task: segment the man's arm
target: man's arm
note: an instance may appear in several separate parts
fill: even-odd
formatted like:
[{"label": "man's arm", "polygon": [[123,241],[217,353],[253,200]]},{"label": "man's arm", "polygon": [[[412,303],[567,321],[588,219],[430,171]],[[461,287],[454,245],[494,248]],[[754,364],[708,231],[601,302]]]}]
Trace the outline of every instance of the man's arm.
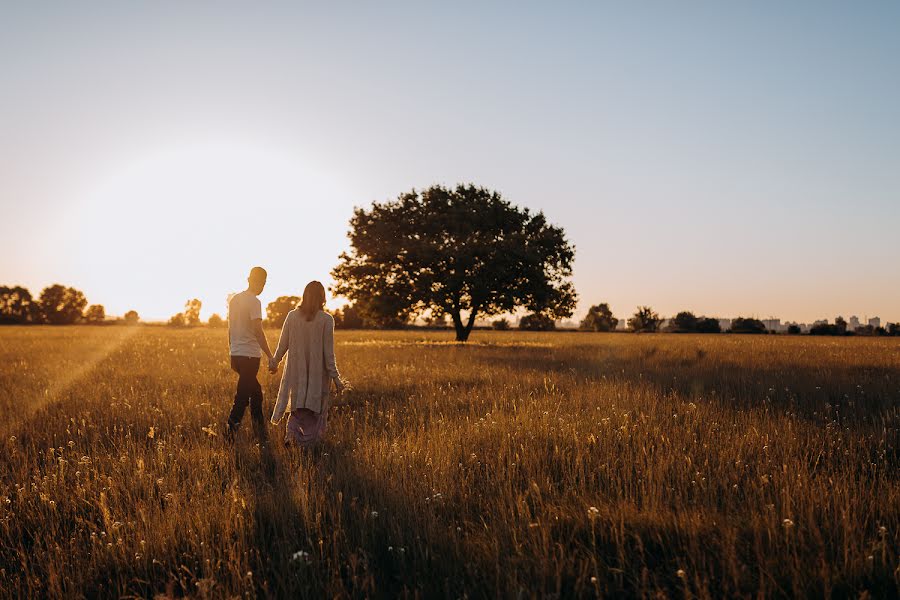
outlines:
[{"label": "man's arm", "polygon": [[269,347],[268,342],[262,327],[262,319],[253,319],[252,321],[255,339],[258,341],[260,347],[268,358],[272,359],[272,354]]}]

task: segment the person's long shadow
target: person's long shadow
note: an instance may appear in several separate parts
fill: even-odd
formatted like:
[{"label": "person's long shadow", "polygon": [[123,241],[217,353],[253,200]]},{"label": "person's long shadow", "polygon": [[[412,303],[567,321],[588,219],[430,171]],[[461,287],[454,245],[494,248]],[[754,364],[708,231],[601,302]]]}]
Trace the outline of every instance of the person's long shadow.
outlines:
[{"label": "person's long shadow", "polygon": [[252,496],[254,525],[252,534],[251,563],[256,565],[257,572],[254,577],[257,594],[263,596],[292,597],[302,592],[312,592],[296,576],[296,565],[292,558],[298,547],[306,538],[301,510],[296,501],[292,488],[295,475],[291,473],[289,456],[280,456],[273,450],[273,444],[282,442],[276,430],[271,432],[264,423],[253,423],[252,428],[252,439],[245,442],[237,441],[234,448],[236,466]]},{"label": "person's long shadow", "polygon": [[[458,526],[446,515],[428,514],[424,496],[413,489],[400,489],[389,473],[370,470],[361,465],[356,455],[348,448],[328,445],[327,460],[321,465],[335,475],[333,492],[342,496],[334,526],[342,529],[344,549],[356,555],[353,559],[364,563],[370,579],[360,578],[362,584],[354,588],[354,581],[345,581],[353,593],[371,597],[395,598],[400,597],[471,597],[474,590],[467,588],[466,583],[490,581],[494,566],[485,564],[473,553],[467,552],[458,535],[447,535]],[[496,595],[484,588],[477,593],[486,597]]]}]

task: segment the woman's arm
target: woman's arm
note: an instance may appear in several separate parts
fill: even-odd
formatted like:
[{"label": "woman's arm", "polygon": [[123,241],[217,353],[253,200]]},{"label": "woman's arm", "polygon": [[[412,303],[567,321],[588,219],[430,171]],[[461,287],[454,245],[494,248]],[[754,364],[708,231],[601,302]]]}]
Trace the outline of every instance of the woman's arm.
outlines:
[{"label": "woman's arm", "polygon": [[323,338],[323,352],[326,372],[330,378],[335,380],[340,381],[340,375],[337,368],[334,347],[334,318],[326,313],[326,320]]}]

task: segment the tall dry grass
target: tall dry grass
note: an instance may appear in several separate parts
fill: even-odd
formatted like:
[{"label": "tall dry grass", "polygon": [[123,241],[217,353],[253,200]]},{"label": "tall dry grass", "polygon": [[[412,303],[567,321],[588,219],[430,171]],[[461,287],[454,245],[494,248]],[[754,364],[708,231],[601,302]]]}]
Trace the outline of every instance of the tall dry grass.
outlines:
[{"label": "tall dry grass", "polygon": [[[0,595],[12,597],[183,596],[484,597],[659,596],[678,597],[897,596],[900,592],[900,343],[895,339],[824,339],[777,337],[476,333],[470,345],[458,346],[442,334],[357,332],[338,335],[338,365],[356,387],[331,413],[327,444],[311,453],[284,449],[279,428],[259,440],[247,423],[233,447],[220,438],[234,384],[221,331],[144,328],[0,328]],[[278,379],[261,374],[270,410]]]}]

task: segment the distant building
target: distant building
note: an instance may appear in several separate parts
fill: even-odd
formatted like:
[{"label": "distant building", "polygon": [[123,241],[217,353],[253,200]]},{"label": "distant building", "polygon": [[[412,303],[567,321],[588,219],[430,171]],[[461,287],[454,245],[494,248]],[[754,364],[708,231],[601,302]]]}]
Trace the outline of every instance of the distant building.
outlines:
[{"label": "distant building", "polygon": [[732,320],[733,319],[727,318],[720,318],[718,319],[720,327],[722,331],[727,331],[731,328]]},{"label": "distant building", "polygon": [[878,316],[868,319],[868,325],[873,328],[876,329],[880,327],[881,327],[881,320]]},{"label": "distant building", "polygon": [[762,322],[767,331],[780,332],[786,329],[786,327],[783,327],[780,319],[770,317],[769,319],[763,319]]},{"label": "distant building", "polygon": [[848,323],[848,329],[851,331],[855,331],[861,325],[858,317],[854,315],[849,318]]}]

